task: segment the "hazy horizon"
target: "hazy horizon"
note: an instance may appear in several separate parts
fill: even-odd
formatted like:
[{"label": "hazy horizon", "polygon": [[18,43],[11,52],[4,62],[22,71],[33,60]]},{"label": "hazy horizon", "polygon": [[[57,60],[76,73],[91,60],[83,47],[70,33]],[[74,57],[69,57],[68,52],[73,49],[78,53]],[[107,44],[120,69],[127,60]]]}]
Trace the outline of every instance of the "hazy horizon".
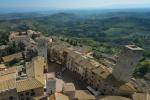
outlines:
[{"label": "hazy horizon", "polygon": [[54,13],[65,12],[63,13],[67,12],[71,13],[72,11],[72,13],[75,12],[86,12],[84,13],[89,12],[150,12],[150,8],[105,8],[101,9],[103,8],[88,9],[81,9],[83,8],[79,9],[12,9],[9,8],[5,9],[0,9],[0,14],[4,14],[15,13]]},{"label": "hazy horizon", "polygon": [[6,11],[8,10],[12,12],[19,11],[38,11],[55,10],[68,10],[77,9],[75,10],[84,9],[89,9],[87,10],[94,9],[123,9],[132,8],[130,9],[139,8],[150,8],[150,0],[117,0],[75,0],[77,1],[71,0],[0,0],[0,11]]}]

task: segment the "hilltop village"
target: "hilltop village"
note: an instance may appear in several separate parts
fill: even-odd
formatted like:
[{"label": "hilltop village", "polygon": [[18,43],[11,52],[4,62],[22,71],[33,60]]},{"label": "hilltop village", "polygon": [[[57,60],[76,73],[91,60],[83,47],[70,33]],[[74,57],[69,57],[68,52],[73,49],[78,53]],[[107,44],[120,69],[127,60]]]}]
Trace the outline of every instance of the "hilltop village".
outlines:
[{"label": "hilltop village", "polygon": [[62,41],[56,37],[47,37],[43,36],[41,32],[37,32],[30,30],[26,32],[11,32],[8,39],[9,41],[7,45],[1,45],[0,49],[1,52],[5,50],[12,45],[21,48],[20,51],[0,58],[0,100],[150,100],[150,75],[145,76],[145,78],[141,79],[135,79],[132,75],[135,68],[137,64],[142,58],[143,53],[143,49],[134,45],[125,45],[121,52],[113,58],[109,57],[104,58],[101,62],[96,61],[93,57],[90,49],[82,47],[76,47]]}]

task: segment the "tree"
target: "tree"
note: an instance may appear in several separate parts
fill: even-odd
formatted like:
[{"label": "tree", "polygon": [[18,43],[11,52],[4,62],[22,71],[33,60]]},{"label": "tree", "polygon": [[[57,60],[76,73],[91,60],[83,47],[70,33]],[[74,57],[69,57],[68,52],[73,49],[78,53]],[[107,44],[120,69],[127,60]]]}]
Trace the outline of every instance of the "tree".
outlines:
[{"label": "tree", "polygon": [[146,60],[145,60],[139,63],[139,64],[136,68],[135,73],[134,71],[134,76],[136,76],[143,77],[146,73],[150,73],[150,59]]}]

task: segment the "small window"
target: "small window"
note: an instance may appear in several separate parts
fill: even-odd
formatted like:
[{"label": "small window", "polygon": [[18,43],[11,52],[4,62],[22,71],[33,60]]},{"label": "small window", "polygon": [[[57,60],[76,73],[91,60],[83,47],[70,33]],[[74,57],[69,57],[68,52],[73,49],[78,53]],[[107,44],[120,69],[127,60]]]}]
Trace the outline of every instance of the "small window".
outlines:
[{"label": "small window", "polygon": [[106,91],[106,89],[103,89],[104,94]]},{"label": "small window", "polygon": [[96,91],[98,91],[98,88],[95,88]]},{"label": "small window", "polygon": [[94,75],[94,72],[91,73]]},{"label": "small window", "polygon": [[48,89],[44,88],[44,92],[48,91],[46,90]]},{"label": "small window", "polygon": [[29,95],[29,92],[26,92],[26,95]]},{"label": "small window", "polygon": [[102,81],[98,80],[99,83]]},{"label": "small window", "polygon": [[35,94],[35,93],[33,89],[31,90],[31,94],[29,95],[34,96]]},{"label": "small window", "polygon": [[23,94],[22,92],[20,95],[21,97],[25,95]]},{"label": "small window", "polygon": [[130,65],[133,65],[133,63],[132,61]]},{"label": "small window", "polygon": [[112,92],[114,92],[114,89],[112,89]]},{"label": "small window", "polygon": [[100,73],[103,74],[105,72],[103,71]]},{"label": "small window", "polygon": [[28,98],[27,96],[26,100],[30,100],[29,96]]},{"label": "small window", "polygon": [[13,96],[11,96],[10,95],[9,100],[13,100]]}]

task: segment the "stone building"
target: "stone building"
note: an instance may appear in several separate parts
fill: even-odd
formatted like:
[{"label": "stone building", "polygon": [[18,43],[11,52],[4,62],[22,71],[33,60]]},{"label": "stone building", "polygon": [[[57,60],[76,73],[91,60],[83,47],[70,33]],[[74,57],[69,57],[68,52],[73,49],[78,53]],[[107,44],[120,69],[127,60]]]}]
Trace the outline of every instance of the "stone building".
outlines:
[{"label": "stone building", "polygon": [[44,85],[40,82],[37,80],[33,78],[29,79],[31,78],[26,78],[28,79],[18,80],[16,83],[16,89],[18,94],[19,100],[31,100],[32,98],[32,97],[36,96],[40,96],[44,94]]},{"label": "stone building", "polygon": [[135,100],[150,100],[150,94],[146,93],[135,93],[132,95],[132,99]]},{"label": "stone building", "polygon": [[[99,66],[98,67],[98,68],[93,69],[91,74],[91,78],[93,78],[90,80],[90,84],[97,90],[100,91],[102,95],[109,94],[114,94],[115,92],[114,87],[110,84],[113,84],[106,81],[107,79],[108,78],[109,78],[111,74],[111,70],[110,70],[106,67],[102,65],[101,65]],[[92,84],[92,80],[94,81]]]},{"label": "stone building", "polygon": [[13,67],[9,68],[5,69],[7,70],[1,71],[0,72],[0,82],[3,81],[14,79],[16,78],[17,74],[17,68],[16,67]]},{"label": "stone building", "polygon": [[75,87],[73,83],[65,83],[63,87],[63,93],[67,95],[69,98],[69,100],[74,100],[75,98]]},{"label": "stone building", "polygon": [[[53,42],[55,41],[51,42],[48,46],[48,60],[53,62],[54,61],[59,64],[63,64],[65,61],[66,60],[64,55],[64,51],[70,47],[68,44],[62,43],[59,41]],[[66,53],[68,53],[67,51]]]},{"label": "stone building", "polygon": [[[5,77],[5,80],[1,80],[0,82],[0,100],[30,100],[33,98],[31,97],[43,95],[44,93],[44,85],[36,79],[34,78],[24,78],[17,80],[16,81],[16,76],[8,76],[8,73],[5,73],[7,77]],[[3,76],[0,76],[0,79],[2,79]]]},{"label": "stone building", "polygon": [[30,63],[26,63],[26,71],[28,78],[34,78],[41,82],[43,84],[45,84],[44,77],[45,79],[44,73],[44,69],[47,64],[46,63],[44,57],[36,56],[38,57],[33,58],[31,62]]},{"label": "stone building", "polygon": [[45,60],[47,60],[47,45],[48,45],[47,41],[45,37],[38,37],[40,38],[36,38],[37,43],[38,55],[44,57]]},{"label": "stone building", "polygon": [[42,35],[42,33],[41,32],[37,32],[32,30],[27,30],[27,32],[26,32],[28,36],[32,38],[33,39],[37,37],[43,36]]},{"label": "stone building", "polygon": [[91,94],[88,90],[76,90],[75,93],[75,100],[96,100],[96,97]]},{"label": "stone building", "polygon": [[98,99],[99,100],[132,100],[132,99],[120,96],[103,96]]},{"label": "stone building", "polygon": [[128,82],[130,79],[135,68],[135,67],[139,61],[140,60],[142,59],[143,49],[138,47],[134,45],[126,45],[122,51],[119,55],[115,66],[113,71],[113,75],[116,79],[116,80],[124,82]]},{"label": "stone building", "polygon": [[0,100],[18,100],[18,94],[16,88],[16,80],[15,79],[11,79],[9,80],[8,80],[0,82]]},{"label": "stone building", "polygon": [[[45,100],[70,100],[68,96],[61,93],[56,93],[48,97],[49,98]],[[38,98],[38,100],[39,100],[39,99]]]},{"label": "stone building", "polygon": [[4,71],[6,68],[5,64],[0,64],[0,71]]},{"label": "stone building", "polygon": [[94,78],[92,71],[93,70],[99,67],[101,65],[99,63],[91,59],[87,58],[85,58],[87,59],[83,61],[82,66],[85,66],[83,68],[85,69],[85,73],[84,78],[86,79],[87,83],[92,85],[94,82],[92,82]]},{"label": "stone building", "polygon": [[111,86],[112,85],[106,84],[108,83],[104,81],[108,78],[106,77],[109,77],[112,73],[112,69],[108,68],[92,59],[87,57],[76,51],[66,50],[68,51],[64,51],[69,53],[67,53],[66,68],[73,72],[75,72],[75,73],[80,75],[79,79],[81,79],[85,81],[90,85],[94,87],[98,90],[105,90],[101,92],[105,92],[108,93],[108,90],[112,92],[109,92],[110,95],[113,92]]},{"label": "stone building", "polygon": [[55,74],[53,73],[47,73],[46,76],[46,94],[49,95],[50,95],[56,92],[56,81]]},{"label": "stone building", "polygon": [[19,33],[20,32],[11,32],[9,36],[9,43],[17,43],[15,44],[24,43],[22,44],[26,45],[30,44],[31,40],[31,39],[28,35]]},{"label": "stone building", "polygon": [[[95,89],[101,92],[101,94],[105,94],[103,95],[110,94],[108,95],[115,94],[128,96],[135,92],[142,91],[139,89],[137,89],[137,84],[134,82],[129,81],[131,78],[131,74],[133,73],[134,67],[142,57],[142,52],[143,50],[141,48],[130,45],[125,46],[125,47],[122,52],[124,52],[119,55],[118,61],[113,64],[113,67],[109,66],[107,66],[96,61],[93,58],[81,53],[69,46],[68,47],[64,45],[65,46],[60,46],[60,44],[58,43],[54,43],[53,46],[50,46],[48,51],[50,52],[49,59],[50,59],[61,64],[65,66],[62,66],[73,72],[81,76],[77,78],[80,79],[84,80],[84,81]],[[120,79],[125,81],[123,83],[118,82],[119,80]],[[119,71],[121,73],[121,77],[123,78],[116,78],[119,77],[120,77]],[[126,66],[130,67],[127,69],[124,67]],[[127,71],[123,71],[124,68]],[[127,59],[126,61],[123,59]],[[132,66],[131,64],[132,62]]]},{"label": "stone building", "polygon": [[[45,63],[47,64],[47,58],[48,52],[47,54],[48,48],[48,44],[51,42],[51,38],[41,37],[43,36],[36,38],[37,46],[38,56],[44,57]],[[46,71],[48,68],[48,67],[46,64],[45,69]]]},{"label": "stone building", "polygon": [[50,61],[56,61],[56,63],[61,64],[62,63],[64,58],[63,57],[63,48],[57,45],[56,46],[52,46],[49,50]]},{"label": "stone building", "polygon": [[9,38],[8,38],[10,43],[11,42],[14,40],[15,36],[19,35],[19,32],[10,32]]},{"label": "stone building", "polygon": [[30,61],[35,57],[38,55],[37,46],[35,44],[31,44],[31,45],[26,46],[24,53],[25,62],[26,61]]},{"label": "stone building", "polygon": [[148,74],[144,75],[144,77],[146,80],[150,80],[150,73],[146,73]]},{"label": "stone building", "polygon": [[1,62],[5,64],[9,64],[11,62],[15,60],[22,60],[23,58],[23,53],[21,52],[17,53],[11,55],[5,56],[1,58]]},{"label": "stone building", "polygon": [[[79,52],[77,52],[72,51],[68,53],[67,56],[67,61],[66,59],[67,63],[66,61],[66,66],[69,70],[74,72],[79,71],[79,73],[82,74],[82,70],[81,72],[82,69],[81,68],[80,72],[78,68],[79,68],[79,62],[78,64],[77,59],[79,59],[79,56],[82,60],[82,55],[81,57]],[[75,60],[76,60],[76,61],[75,62]]]},{"label": "stone building", "polygon": [[44,93],[44,91],[43,84],[38,81],[35,79],[25,79],[16,81],[15,79],[9,79],[11,80],[7,80],[0,82],[0,100],[30,100],[33,98],[31,97],[43,95]]}]

